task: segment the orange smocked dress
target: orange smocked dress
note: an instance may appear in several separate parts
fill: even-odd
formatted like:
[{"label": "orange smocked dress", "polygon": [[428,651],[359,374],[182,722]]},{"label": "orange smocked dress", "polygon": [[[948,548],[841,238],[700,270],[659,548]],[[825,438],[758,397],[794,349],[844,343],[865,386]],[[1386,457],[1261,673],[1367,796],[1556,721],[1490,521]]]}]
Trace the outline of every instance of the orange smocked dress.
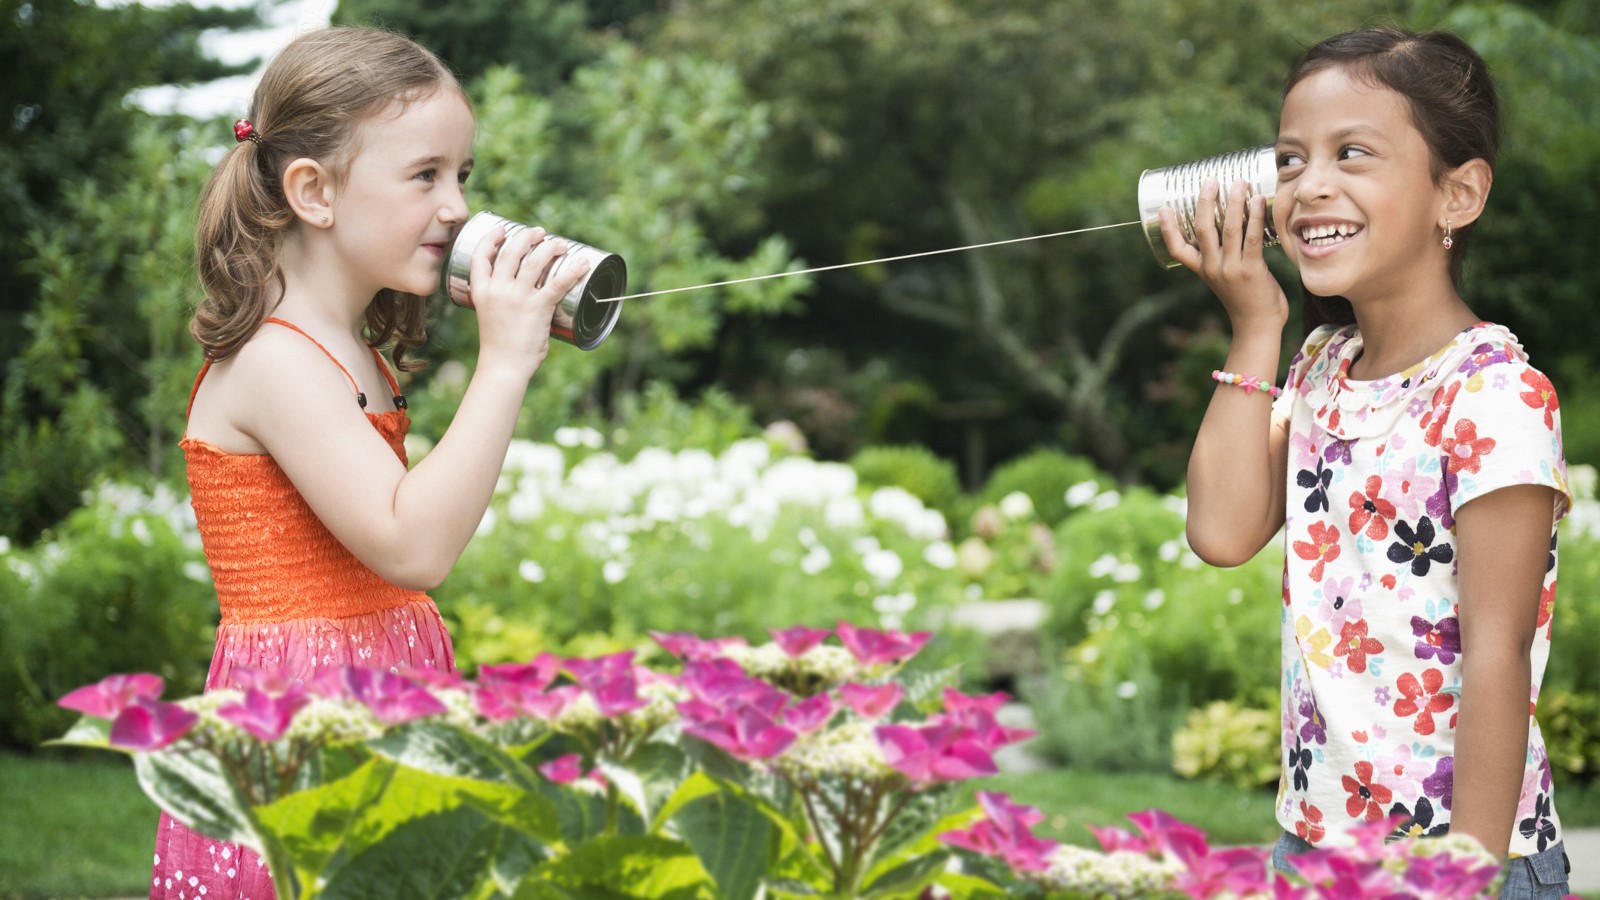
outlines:
[{"label": "orange smocked dress", "polygon": [[[200,536],[215,584],[222,617],[206,689],[237,687],[231,676],[236,667],[284,669],[297,679],[309,678],[322,668],[351,665],[455,671],[453,649],[436,607],[425,593],[396,587],[365,566],[328,531],[270,455],[227,453],[206,442],[186,437],[181,443]],[[201,836],[163,813],[156,840],[150,898],[272,900],[274,893],[266,868],[256,854],[237,845]],[[403,408],[365,415],[404,463],[409,420]],[[318,345],[349,378],[349,373],[321,344],[287,321],[269,318],[265,322],[290,328]],[[402,407],[398,386],[376,349],[373,353]],[[208,361],[195,380],[196,392],[210,365]]]}]

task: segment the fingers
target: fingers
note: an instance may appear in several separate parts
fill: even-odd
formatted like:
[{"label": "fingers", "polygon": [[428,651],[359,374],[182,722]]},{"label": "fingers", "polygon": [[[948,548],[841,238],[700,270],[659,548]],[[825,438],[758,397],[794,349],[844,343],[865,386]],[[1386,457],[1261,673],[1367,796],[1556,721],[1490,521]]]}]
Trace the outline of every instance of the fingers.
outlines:
[{"label": "fingers", "polygon": [[1198,248],[1190,242],[1183,232],[1175,212],[1167,207],[1162,207],[1158,213],[1162,237],[1169,254],[1182,265],[1196,272],[1203,261]]}]

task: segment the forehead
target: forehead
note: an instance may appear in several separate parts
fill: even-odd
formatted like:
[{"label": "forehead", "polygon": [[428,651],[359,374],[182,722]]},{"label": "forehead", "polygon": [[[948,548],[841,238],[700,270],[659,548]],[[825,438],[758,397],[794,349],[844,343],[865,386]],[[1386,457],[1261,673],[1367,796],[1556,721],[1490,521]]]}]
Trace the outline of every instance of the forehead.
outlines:
[{"label": "forehead", "polygon": [[436,157],[455,162],[465,161],[471,155],[474,121],[470,108],[459,92],[450,87],[442,87],[426,95],[389,104],[363,119],[357,126],[353,141],[356,157],[399,164],[421,157]]},{"label": "forehead", "polygon": [[1347,132],[1353,129],[1369,130],[1397,140],[1404,140],[1408,133],[1416,133],[1409,105],[1403,96],[1388,87],[1354,76],[1347,68],[1335,66],[1311,74],[1295,85],[1284,98],[1280,119],[1280,139],[1312,140],[1319,135]]}]

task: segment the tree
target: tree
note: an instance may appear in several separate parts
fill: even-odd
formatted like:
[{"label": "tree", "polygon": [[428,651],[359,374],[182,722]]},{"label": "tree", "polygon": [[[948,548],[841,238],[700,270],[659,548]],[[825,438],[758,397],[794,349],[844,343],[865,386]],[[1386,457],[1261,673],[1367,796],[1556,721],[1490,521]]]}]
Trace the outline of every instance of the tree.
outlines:
[{"label": "tree", "polygon": [[[114,337],[141,300],[125,260],[114,255],[141,237],[114,218],[92,224],[115,239],[110,245],[76,241],[73,231],[103,194],[136,187],[139,160],[134,137],[148,117],[124,101],[131,89],[152,84],[201,81],[250,69],[250,65],[228,66],[205,57],[197,41],[203,29],[242,27],[259,21],[254,10],[197,9],[185,3],[155,10],[137,5],[111,7],[71,0],[0,1],[0,108],[11,113],[0,155],[0,200],[7,210],[10,239],[0,244],[0,359],[4,359],[4,389],[0,393],[0,535],[27,539],[77,505],[83,474],[131,444],[135,460],[150,455],[141,432],[122,433],[118,417],[138,408],[148,388],[140,369],[142,338],[131,347]],[[193,193],[160,197],[163,205],[190,206]],[[45,244],[74,248],[71,260],[49,256]],[[47,310],[42,296],[46,280],[53,281],[56,304]],[[95,285],[75,280],[84,271],[94,272]],[[84,430],[95,417],[105,420],[101,428]]]}]

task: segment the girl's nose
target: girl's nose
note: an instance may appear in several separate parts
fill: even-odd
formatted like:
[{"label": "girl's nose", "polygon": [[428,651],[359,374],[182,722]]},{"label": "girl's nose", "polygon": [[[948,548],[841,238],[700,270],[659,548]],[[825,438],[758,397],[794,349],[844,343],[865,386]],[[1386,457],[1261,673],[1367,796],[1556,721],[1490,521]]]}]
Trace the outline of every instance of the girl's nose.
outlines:
[{"label": "girl's nose", "polygon": [[440,208],[439,217],[441,221],[452,226],[462,224],[467,220],[469,213],[463,189],[459,188],[450,193],[449,197]]},{"label": "girl's nose", "polygon": [[1294,192],[1294,199],[1301,203],[1326,199],[1334,193],[1333,171],[1331,166],[1313,161],[1307,163],[1296,182]]}]

